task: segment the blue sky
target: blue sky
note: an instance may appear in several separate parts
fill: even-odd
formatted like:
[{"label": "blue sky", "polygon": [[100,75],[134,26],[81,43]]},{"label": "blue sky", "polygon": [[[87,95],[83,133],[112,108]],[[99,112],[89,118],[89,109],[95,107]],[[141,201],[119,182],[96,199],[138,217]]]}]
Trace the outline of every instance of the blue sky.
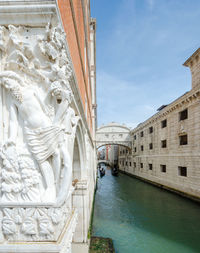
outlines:
[{"label": "blue sky", "polygon": [[191,89],[191,79],[190,70],[182,65],[185,61],[200,45],[200,0],[91,0],[91,16],[97,18],[97,92],[98,114],[98,125],[106,124],[113,121],[115,122],[124,123],[129,126],[133,127],[147,119],[156,112],[157,108],[164,104],[168,104],[187,91]]}]

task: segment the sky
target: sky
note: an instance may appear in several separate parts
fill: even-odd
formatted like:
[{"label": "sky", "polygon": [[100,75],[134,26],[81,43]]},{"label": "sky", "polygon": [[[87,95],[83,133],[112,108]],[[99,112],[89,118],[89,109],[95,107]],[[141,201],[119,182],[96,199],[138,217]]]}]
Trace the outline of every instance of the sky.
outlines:
[{"label": "sky", "polygon": [[112,122],[121,123],[133,128],[153,115],[161,105],[168,104],[191,89],[191,77],[189,68],[182,65],[193,53],[200,45],[200,0],[91,0],[91,15],[97,19],[97,32],[96,36],[97,48],[96,47],[97,80],[98,126]]}]

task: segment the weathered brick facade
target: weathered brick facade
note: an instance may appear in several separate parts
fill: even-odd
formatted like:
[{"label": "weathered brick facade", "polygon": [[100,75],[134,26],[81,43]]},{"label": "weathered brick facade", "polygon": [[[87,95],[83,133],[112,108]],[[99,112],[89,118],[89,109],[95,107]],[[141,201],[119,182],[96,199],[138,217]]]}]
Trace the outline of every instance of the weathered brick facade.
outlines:
[{"label": "weathered brick facade", "polygon": [[93,128],[92,119],[92,89],[96,88],[91,86],[91,57],[91,50],[93,50],[91,47],[90,35],[91,31],[90,26],[92,19],[92,24],[95,20],[90,17],[90,0],[58,0],[59,10],[60,10],[62,22],[66,33],[66,36],[73,65],[80,94],[83,107],[90,131],[92,132]]}]

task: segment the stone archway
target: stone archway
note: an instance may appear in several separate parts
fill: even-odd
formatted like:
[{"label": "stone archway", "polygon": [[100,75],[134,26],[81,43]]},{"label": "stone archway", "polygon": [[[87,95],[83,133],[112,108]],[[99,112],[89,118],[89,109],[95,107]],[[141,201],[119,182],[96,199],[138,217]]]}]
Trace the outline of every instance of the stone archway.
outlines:
[{"label": "stone archway", "polygon": [[77,139],[76,137],[74,143],[73,158],[72,177],[72,181],[76,180],[80,180],[81,178],[81,168],[80,153],[78,145]]},{"label": "stone archway", "polygon": [[77,224],[73,238],[73,247],[79,247],[76,245],[87,241],[87,230],[89,222],[89,217],[90,217],[88,205],[88,183],[87,179],[86,160],[86,150],[85,136],[86,132],[80,119],[77,124],[73,145],[73,155],[72,174],[72,178],[73,182],[74,190],[72,198],[72,207],[78,211],[78,220]]},{"label": "stone archway", "polygon": [[77,179],[78,181],[83,180],[85,173],[84,174],[85,166],[86,155],[85,152],[85,145],[84,132],[81,121],[79,119],[79,122],[77,124],[73,145],[73,151],[72,158],[73,156],[72,169],[72,180],[76,180]]}]

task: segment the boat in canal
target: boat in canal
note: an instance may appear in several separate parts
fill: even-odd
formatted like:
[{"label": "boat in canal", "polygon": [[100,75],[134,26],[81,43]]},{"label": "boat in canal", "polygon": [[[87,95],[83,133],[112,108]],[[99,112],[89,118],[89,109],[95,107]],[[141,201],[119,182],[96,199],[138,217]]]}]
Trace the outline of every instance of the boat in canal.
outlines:
[{"label": "boat in canal", "polygon": [[100,167],[99,170],[100,173],[100,177],[103,177],[105,174],[105,169],[102,167]]},{"label": "boat in canal", "polygon": [[118,176],[119,171],[117,166],[113,166],[115,167],[111,168],[111,172],[113,176]]}]

